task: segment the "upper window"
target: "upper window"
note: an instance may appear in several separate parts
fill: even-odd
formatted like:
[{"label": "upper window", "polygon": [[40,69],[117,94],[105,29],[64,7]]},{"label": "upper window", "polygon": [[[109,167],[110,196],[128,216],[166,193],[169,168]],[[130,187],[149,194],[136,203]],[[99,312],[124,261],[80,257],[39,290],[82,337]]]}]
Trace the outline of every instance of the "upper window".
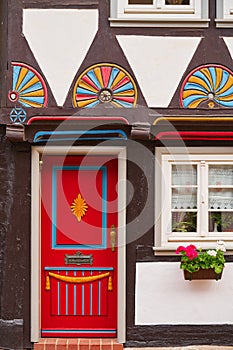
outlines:
[{"label": "upper window", "polygon": [[229,248],[233,248],[229,246],[232,240],[233,228],[233,161],[232,150],[215,149],[213,153],[203,154],[203,149],[191,149],[183,152],[175,150],[172,154],[167,154],[166,149],[157,149],[156,178],[156,249],[175,249],[178,245],[192,242],[208,248],[215,244],[217,240],[225,240]]},{"label": "upper window", "polygon": [[110,21],[112,26],[171,26],[200,27],[204,27],[208,26],[208,0],[111,0],[111,16]]},{"label": "upper window", "polygon": [[222,27],[233,27],[233,4],[232,0],[218,0],[216,1],[217,5],[217,13],[216,26],[221,28]]}]

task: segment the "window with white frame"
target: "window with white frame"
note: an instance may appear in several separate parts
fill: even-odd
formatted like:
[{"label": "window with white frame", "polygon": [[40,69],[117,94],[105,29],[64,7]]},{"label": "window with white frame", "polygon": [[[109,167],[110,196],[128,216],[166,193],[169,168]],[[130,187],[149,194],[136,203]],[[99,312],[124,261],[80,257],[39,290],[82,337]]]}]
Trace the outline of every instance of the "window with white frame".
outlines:
[{"label": "window with white frame", "polygon": [[156,149],[156,177],[155,181],[156,195],[155,251],[164,250],[175,250],[178,245],[193,242],[207,248],[214,246],[217,240],[225,240],[228,248],[233,250],[233,149],[229,149],[217,148],[211,152],[203,153],[204,148],[190,149],[173,149],[171,154],[168,153],[167,149],[161,148]]},{"label": "window with white frame", "polygon": [[110,20],[111,26],[166,26],[207,27],[209,22],[208,15],[208,0],[110,0],[111,7]]},{"label": "window with white frame", "polygon": [[233,27],[233,1],[231,0],[216,0],[217,11],[216,26],[221,28],[222,27]]}]

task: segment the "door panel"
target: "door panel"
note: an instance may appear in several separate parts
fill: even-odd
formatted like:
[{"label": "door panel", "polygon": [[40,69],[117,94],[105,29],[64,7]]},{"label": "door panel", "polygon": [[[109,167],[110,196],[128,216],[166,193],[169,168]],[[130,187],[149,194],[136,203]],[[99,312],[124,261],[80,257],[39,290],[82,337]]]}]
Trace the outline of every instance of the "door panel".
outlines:
[{"label": "door panel", "polygon": [[117,159],[109,156],[49,156],[44,156],[41,175],[41,311],[41,322],[42,336],[48,337],[61,336],[116,337],[117,313],[117,245],[114,241],[117,230]]}]

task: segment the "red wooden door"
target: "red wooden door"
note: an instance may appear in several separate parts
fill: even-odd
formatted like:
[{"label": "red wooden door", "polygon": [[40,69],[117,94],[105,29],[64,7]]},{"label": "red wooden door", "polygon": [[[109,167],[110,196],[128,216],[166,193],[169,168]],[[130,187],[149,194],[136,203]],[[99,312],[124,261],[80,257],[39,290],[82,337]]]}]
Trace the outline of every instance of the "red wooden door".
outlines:
[{"label": "red wooden door", "polygon": [[109,156],[47,156],[43,156],[43,162],[41,174],[41,333],[42,337],[116,337],[117,333],[117,214],[117,159]]}]

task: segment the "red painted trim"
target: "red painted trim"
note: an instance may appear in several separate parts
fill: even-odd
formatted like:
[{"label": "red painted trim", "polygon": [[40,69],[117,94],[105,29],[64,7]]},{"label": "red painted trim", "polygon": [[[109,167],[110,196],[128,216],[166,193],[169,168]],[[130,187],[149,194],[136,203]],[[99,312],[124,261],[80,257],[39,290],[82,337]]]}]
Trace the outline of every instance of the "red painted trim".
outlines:
[{"label": "red painted trim", "polygon": [[39,72],[32,67],[26,64],[19,62],[11,62],[12,66],[17,66],[24,67],[30,70],[31,71],[37,76],[41,83],[43,87],[44,91],[44,102],[43,106],[45,107],[47,106],[48,98],[47,88],[43,78]]},{"label": "red painted trim", "polygon": [[233,75],[233,72],[228,68],[224,66],[217,64],[205,64],[207,65],[202,65],[197,67],[190,72],[186,77],[182,84],[180,91],[180,97],[179,95],[180,101],[180,106],[183,108],[185,108],[183,104],[183,100],[182,95],[183,89],[185,85],[190,77],[192,75],[197,71],[203,68],[214,67],[220,68],[226,70],[229,74]]},{"label": "red painted trim", "polygon": [[191,132],[187,131],[183,131],[179,132],[162,132],[158,133],[155,137],[155,140],[176,140],[180,139],[187,140],[233,140],[233,132],[205,132],[193,131]]},{"label": "red painted trim", "polygon": [[123,117],[100,117],[102,118],[96,117],[55,117],[50,117],[46,116],[44,117],[33,117],[28,120],[27,125],[29,125],[36,121],[71,121],[75,120],[80,121],[106,121],[104,120],[111,121],[121,121],[125,124],[129,125],[129,123],[127,119]]}]

